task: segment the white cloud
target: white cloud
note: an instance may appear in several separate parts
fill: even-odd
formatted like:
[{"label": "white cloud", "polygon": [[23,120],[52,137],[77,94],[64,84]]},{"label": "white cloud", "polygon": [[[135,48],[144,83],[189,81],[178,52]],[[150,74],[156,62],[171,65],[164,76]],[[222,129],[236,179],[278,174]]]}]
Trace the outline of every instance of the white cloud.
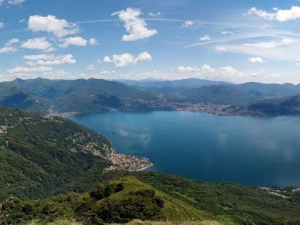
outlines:
[{"label": "white cloud", "polygon": [[114,74],[117,72],[113,71],[108,70],[100,72],[100,75],[105,75]]},{"label": "white cloud", "polygon": [[270,73],[268,77],[272,78],[276,78],[280,76],[280,74],[276,73],[271,73],[271,75]]},{"label": "white cloud", "polygon": [[22,48],[31,49],[36,49],[40,50],[51,51],[55,50],[52,46],[50,42],[47,41],[45,37],[42,37],[38,38],[30,39],[25,42],[21,45]]},{"label": "white cloud", "polygon": [[290,45],[296,42],[298,42],[299,41],[295,39],[285,38],[283,39],[279,42],[272,41],[266,42],[251,43],[247,43],[243,45],[253,47],[260,48],[267,48],[265,49],[271,48],[275,48],[281,46]]},{"label": "white cloud", "polygon": [[217,70],[213,68],[208,65],[204,64],[201,68],[204,74],[205,73],[212,73],[216,71]]},{"label": "white cloud", "polygon": [[151,61],[152,59],[151,55],[147,52],[142,52],[144,53],[141,53],[137,56],[135,60],[138,61]]},{"label": "white cloud", "polygon": [[48,72],[53,70],[53,68],[49,67],[19,67],[12,69],[8,69],[7,72],[10,73],[27,73],[44,72]]},{"label": "white cloud", "polygon": [[14,44],[19,42],[19,39],[15,38],[14,38],[10,40],[4,45],[9,46],[10,46]]},{"label": "white cloud", "polygon": [[77,36],[78,37],[71,37],[63,39],[58,40],[63,43],[59,45],[59,46],[63,48],[67,48],[69,45],[80,46],[86,46],[87,44],[87,40],[86,40],[81,37]]},{"label": "white cloud", "polygon": [[253,58],[248,58],[248,61],[251,63],[263,63],[267,62],[265,61],[260,57],[251,57]]},{"label": "white cloud", "polygon": [[300,17],[300,7],[296,6],[292,6],[290,10],[278,10],[276,13],[276,19],[280,22],[286,22],[284,21],[299,19]]},{"label": "white cloud", "polygon": [[143,20],[138,17],[142,14],[141,13],[140,9],[127,8],[126,10],[119,11],[112,14],[111,15],[113,16],[118,15],[119,19],[125,23],[125,27],[129,35],[123,35],[122,40],[125,41],[135,41],[140,39],[144,39],[152,36],[156,34],[157,34],[157,30],[153,29],[152,30],[147,28],[147,23]]},{"label": "white cloud", "polygon": [[95,70],[95,66],[93,64],[89,64],[86,68],[86,70],[91,71],[91,70]]},{"label": "white cloud", "polygon": [[19,42],[19,40],[15,38],[14,38],[10,40],[5,44],[6,45],[2,48],[0,48],[0,54],[9,53],[15,53],[17,50],[18,49],[12,46],[12,45]]},{"label": "white cloud", "polygon": [[113,61],[109,58],[111,57],[105,56],[103,60],[103,62],[109,63]]},{"label": "white cloud", "polygon": [[94,38],[90,38],[89,41],[89,45],[99,45],[96,39]]},{"label": "white cloud", "polygon": [[46,16],[46,17],[38,15],[34,15],[29,17],[28,24],[28,29],[29,29],[34,32],[38,32],[41,31],[51,33],[58,37],[61,37],[78,33],[79,29],[77,25],[73,23],[70,23],[63,19],[58,19],[54,16],[50,15]]},{"label": "white cloud", "polygon": [[285,22],[291,20],[295,20],[300,18],[300,7],[298,6],[292,6],[291,9],[285,10],[280,9],[276,8],[275,13],[269,13],[263,10],[259,10],[254,7],[251,8],[248,12],[249,15],[255,15],[261,18],[268,20],[276,20],[280,22]]},{"label": "white cloud", "polygon": [[149,13],[150,16],[155,17],[156,17],[161,15],[161,12],[156,12],[158,13]]},{"label": "white cloud", "polygon": [[12,5],[17,5],[21,4],[27,0],[9,0],[8,3]]},{"label": "white cloud", "polygon": [[21,23],[25,22],[25,19],[22,19],[18,22]]},{"label": "white cloud", "polygon": [[234,33],[230,31],[222,31],[221,33],[224,35],[233,35]]},{"label": "white cloud", "polygon": [[52,54],[41,54],[39,55],[25,55],[23,58],[28,61],[26,61],[25,64],[30,66],[34,66],[38,65],[43,66],[48,66],[64,64],[75,64],[76,62],[76,60],[74,59],[72,54],[62,55],[56,56]]},{"label": "white cloud", "polygon": [[202,41],[208,41],[212,39],[207,35],[204,35],[206,36],[200,37],[201,42]]},{"label": "white cloud", "polygon": [[0,22],[0,29],[2,29],[3,28],[5,24],[2,22]]},{"label": "white cloud", "polygon": [[142,53],[141,53],[136,57],[135,57],[131,54],[127,53],[119,55],[113,55],[112,58],[111,58],[107,56],[104,57],[103,62],[105,62],[110,63],[110,62],[114,63],[116,67],[122,67],[135,64],[142,61],[151,61],[152,59],[151,55],[149,53],[145,52]]},{"label": "white cloud", "polygon": [[10,47],[6,46],[2,48],[0,48],[0,54],[9,53],[13,53],[17,51],[17,49],[13,47]]},{"label": "white cloud", "polygon": [[182,27],[189,27],[194,25],[195,24],[191,21],[185,21],[182,25]]},{"label": "white cloud", "polygon": [[4,0],[0,0],[0,6],[6,1]]},{"label": "white cloud", "polygon": [[224,74],[236,74],[238,71],[232,67],[230,66],[226,66],[224,67],[220,67],[220,71]]},{"label": "white cloud", "polygon": [[248,9],[248,14],[251,15],[255,15],[264,19],[269,20],[273,20],[275,17],[275,13],[267,13],[266,11],[255,9],[257,8],[253,7],[249,10]]},{"label": "white cloud", "polygon": [[261,58],[274,61],[291,62],[300,61],[300,56],[298,52],[300,52],[300,39],[289,38],[285,38],[280,40],[274,40],[263,42],[248,43],[239,45],[240,44],[227,44],[219,46],[215,49],[219,52],[225,52],[238,53],[248,55],[259,55]]},{"label": "white cloud", "polygon": [[186,67],[180,66],[177,68],[178,72],[194,72],[199,71],[201,70],[197,67],[188,67],[190,66]]}]

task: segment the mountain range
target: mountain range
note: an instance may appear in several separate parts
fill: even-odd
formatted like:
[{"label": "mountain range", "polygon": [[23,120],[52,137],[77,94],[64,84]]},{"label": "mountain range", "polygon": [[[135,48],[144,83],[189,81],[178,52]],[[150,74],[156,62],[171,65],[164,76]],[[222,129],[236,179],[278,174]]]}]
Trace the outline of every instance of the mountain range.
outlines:
[{"label": "mountain range", "polygon": [[[109,140],[101,135],[68,119],[47,114],[53,112],[81,112],[107,110],[139,110],[146,109],[156,110],[159,106],[172,110],[171,104],[183,102],[193,104],[201,102],[223,104],[231,100],[237,102],[228,106],[222,110],[231,110],[231,115],[244,111],[244,116],[252,110],[262,117],[279,111],[283,114],[291,114],[299,104],[299,95],[289,96],[297,93],[298,85],[269,85],[253,83],[238,85],[222,83],[190,87],[171,85],[164,87],[146,87],[141,84],[132,86],[114,81],[95,80],[53,81],[41,79],[27,80],[17,80],[10,82],[1,83],[0,103],[15,108],[0,107],[0,224],[30,224],[33,220],[40,224],[66,219],[74,220],[83,224],[125,223],[137,218],[142,220],[161,221],[205,221],[212,224],[300,224],[299,210],[300,200],[300,192],[298,188],[261,188],[229,183],[213,183],[191,180],[176,176],[150,172],[135,172],[117,171],[105,172],[105,169],[113,164],[111,159],[114,149]],[[249,103],[237,104],[242,99]],[[258,114],[263,108],[265,114]],[[272,100],[272,96],[282,98]],[[288,108],[292,111],[281,111]],[[25,111],[19,108],[31,109]]]},{"label": "mountain range", "polygon": [[[60,80],[50,80],[38,78],[37,79],[27,80],[17,79],[13,81],[0,83],[0,104],[5,106],[38,111],[45,114],[56,113],[75,113],[98,112],[117,110],[126,111],[131,110],[135,111],[140,110],[186,110],[195,108],[194,106],[200,105],[213,105],[222,109],[222,114],[227,115],[273,116],[280,115],[289,115],[300,114],[295,99],[300,92],[300,85],[286,84],[266,84],[251,82],[252,83],[236,84],[195,79],[190,79],[170,81],[145,80],[139,81],[110,81],[98,79]],[[215,113],[215,111],[208,108],[207,112]],[[202,111],[197,106],[195,110]],[[283,102],[289,102],[288,105]]]}]

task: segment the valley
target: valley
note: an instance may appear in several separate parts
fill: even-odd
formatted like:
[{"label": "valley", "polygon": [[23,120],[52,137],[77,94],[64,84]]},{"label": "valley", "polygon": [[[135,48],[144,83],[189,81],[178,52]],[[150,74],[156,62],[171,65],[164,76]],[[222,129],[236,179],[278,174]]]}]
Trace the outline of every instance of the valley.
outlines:
[{"label": "valley", "polygon": [[[276,130],[274,126],[281,126],[281,131],[287,130],[291,132],[290,139],[297,128],[292,126],[294,119],[289,117],[274,117],[274,121],[256,117],[287,115],[297,115],[298,97],[292,95],[299,93],[296,85],[284,85],[250,84],[235,85],[224,83],[211,83],[201,80],[146,83],[135,81],[134,86],[115,81],[97,80],[48,80],[47,79],[19,80],[1,83],[0,101],[2,105],[0,112],[0,161],[1,168],[0,197],[2,204],[0,208],[0,220],[2,224],[15,223],[29,223],[37,219],[42,224],[59,220],[63,217],[87,224],[126,223],[136,218],[147,221],[210,221],[215,224],[299,224],[298,213],[299,198],[296,162],[298,158],[296,146],[289,145],[290,153],[294,158],[286,163],[278,159],[285,159],[281,150],[288,142],[278,132],[276,142],[268,142],[274,136],[263,136],[259,140],[255,134],[251,140],[252,130],[242,124],[253,124],[253,129],[265,133],[264,129]],[[158,172],[180,174],[196,180],[190,180],[179,176],[163,174]],[[196,139],[185,142],[182,138],[187,134]],[[247,136],[231,137],[225,134],[243,135],[247,129]],[[195,151],[189,146],[188,142],[194,143]],[[80,122],[86,115],[89,119],[84,122]],[[267,153],[269,148],[273,148],[273,154]],[[265,109],[266,104],[269,108],[274,105],[269,111]],[[230,158],[241,164],[235,164]],[[278,188],[266,188],[274,185]],[[232,115],[243,115],[238,118]],[[161,148],[153,144],[161,144]],[[248,158],[251,150],[252,158]],[[248,166],[246,162],[256,166]],[[181,126],[173,127],[174,123]],[[209,144],[210,137],[213,145]]]}]

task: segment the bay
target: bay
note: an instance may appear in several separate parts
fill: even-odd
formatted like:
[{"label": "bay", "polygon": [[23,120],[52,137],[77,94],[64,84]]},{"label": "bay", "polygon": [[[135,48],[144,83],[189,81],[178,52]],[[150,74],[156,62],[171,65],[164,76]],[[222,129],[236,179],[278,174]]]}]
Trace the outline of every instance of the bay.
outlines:
[{"label": "bay", "polygon": [[154,165],[147,170],[179,175],[194,179],[215,182],[235,182],[248,185],[261,186],[276,186],[280,187],[291,186],[300,186],[300,117],[290,116],[266,118],[258,118],[234,116],[217,116],[204,113],[192,112],[161,111],[153,112],[116,112],[85,114],[69,117],[74,121],[93,129],[105,135],[113,144],[117,153],[147,157]]}]

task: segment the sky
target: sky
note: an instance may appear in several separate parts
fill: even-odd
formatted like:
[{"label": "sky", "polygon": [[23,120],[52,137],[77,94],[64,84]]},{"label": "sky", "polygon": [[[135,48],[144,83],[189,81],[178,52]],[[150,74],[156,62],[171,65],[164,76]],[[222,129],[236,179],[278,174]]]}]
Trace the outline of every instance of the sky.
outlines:
[{"label": "sky", "polygon": [[50,79],[87,79],[92,78],[112,80],[131,80],[154,79],[170,80],[194,78],[240,83],[251,82],[300,84],[300,0],[274,0],[270,1],[252,0],[229,0],[225,1],[215,0],[0,0],[0,82],[13,80],[17,78],[28,79],[40,77]]}]

